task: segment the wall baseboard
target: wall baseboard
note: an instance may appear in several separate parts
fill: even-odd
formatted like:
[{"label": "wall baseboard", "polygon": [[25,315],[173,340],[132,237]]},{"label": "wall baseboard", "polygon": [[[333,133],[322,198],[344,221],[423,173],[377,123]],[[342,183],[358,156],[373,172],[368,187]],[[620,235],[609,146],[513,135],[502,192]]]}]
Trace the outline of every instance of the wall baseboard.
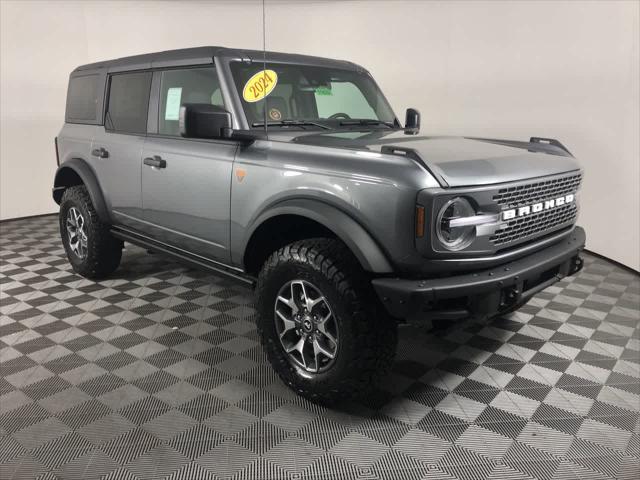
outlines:
[{"label": "wall baseboard", "polygon": [[617,266],[622,269],[634,274],[640,276],[640,271],[636,270],[635,269],[603,255],[588,249],[584,249],[584,251],[594,256],[607,261]]},{"label": "wall baseboard", "polygon": [[59,214],[56,212],[52,213],[51,213],[32,215],[20,217],[17,217],[5,219],[0,219],[0,224],[16,221],[27,219],[39,218],[43,217],[52,216],[56,216]]}]

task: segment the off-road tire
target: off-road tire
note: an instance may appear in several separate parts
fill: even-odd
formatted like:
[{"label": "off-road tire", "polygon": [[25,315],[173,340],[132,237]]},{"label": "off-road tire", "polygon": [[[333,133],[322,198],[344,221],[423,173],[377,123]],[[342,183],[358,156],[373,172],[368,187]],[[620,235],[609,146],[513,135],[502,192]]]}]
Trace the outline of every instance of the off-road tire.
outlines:
[{"label": "off-road tire", "polygon": [[[109,225],[100,220],[85,186],[80,185],[67,188],[64,193],[60,204],[59,221],[61,237],[69,261],[74,271],[82,276],[93,279],[103,278],[115,271],[119,265],[122,254],[123,243],[111,235],[109,231]],[[72,206],[76,208],[84,218],[85,224],[84,228],[87,238],[87,253],[84,259],[79,258],[71,249],[66,228],[67,213]]]},{"label": "off-road tire", "polygon": [[[397,340],[397,323],[387,315],[374,292],[369,279],[352,253],[339,240],[324,238],[316,238],[294,242],[274,252],[265,263],[259,275],[256,292],[258,316],[257,325],[263,347],[272,366],[285,383],[298,394],[315,402],[326,404],[332,404],[342,400],[362,397],[372,390],[379,378],[388,372],[395,356]],[[274,309],[276,297],[281,287],[293,279],[301,279],[312,283],[320,289],[329,302],[339,328],[339,344],[335,359],[331,367],[318,373],[309,373],[296,364],[285,351],[277,334]]]}]

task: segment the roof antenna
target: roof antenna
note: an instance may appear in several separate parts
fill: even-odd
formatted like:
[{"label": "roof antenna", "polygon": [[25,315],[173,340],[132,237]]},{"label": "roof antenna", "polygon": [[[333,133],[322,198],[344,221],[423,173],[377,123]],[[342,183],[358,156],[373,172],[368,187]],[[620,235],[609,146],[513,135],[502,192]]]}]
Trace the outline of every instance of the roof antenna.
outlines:
[{"label": "roof antenna", "polygon": [[[263,43],[263,78],[266,74],[266,11],[265,4],[266,0],[262,0],[262,11]],[[265,135],[268,139],[267,110],[267,96],[265,93],[264,100],[264,107],[263,111],[264,117],[264,125]]]}]

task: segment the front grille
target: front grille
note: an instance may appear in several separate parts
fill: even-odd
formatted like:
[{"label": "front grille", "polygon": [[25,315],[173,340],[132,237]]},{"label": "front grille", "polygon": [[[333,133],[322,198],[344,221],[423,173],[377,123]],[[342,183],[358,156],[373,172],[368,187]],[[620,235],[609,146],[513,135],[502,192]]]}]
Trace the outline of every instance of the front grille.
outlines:
[{"label": "front grille", "polygon": [[548,180],[540,182],[530,183],[515,186],[501,189],[493,196],[493,200],[504,209],[509,209],[534,204],[547,199],[555,198],[575,192],[579,189],[582,178],[581,174]]},{"label": "front grille", "polygon": [[[514,242],[538,237],[550,232],[562,226],[567,226],[577,221],[578,209],[577,205],[574,201],[568,204],[522,217],[511,219],[490,237],[490,241],[496,246],[504,246]],[[514,209],[523,206],[531,205],[577,192],[580,186],[582,174],[575,174],[570,176],[529,183],[508,187],[501,189],[493,196],[493,200],[504,210]]]},{"label": "front grille", "polygon": [[577,207],[574,201],[571,203],[555,209],[530,215],[525,217],[514,219],[508,222],[507,226],[497,231],[491,238],[492,243],[497,246],[532,237],[537,237],[561,225],[575,222],[577,218]]}]

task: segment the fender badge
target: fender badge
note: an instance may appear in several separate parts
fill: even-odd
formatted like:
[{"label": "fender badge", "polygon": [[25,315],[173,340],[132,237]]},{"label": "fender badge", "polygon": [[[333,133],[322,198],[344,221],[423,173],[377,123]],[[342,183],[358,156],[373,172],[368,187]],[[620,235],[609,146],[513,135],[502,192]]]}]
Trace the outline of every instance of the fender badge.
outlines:
[{"label": "fender badge", "polygon": [[237,168],[236,171],[235,170],[237,180],[241,183],[244,179],[246,175],[246,170],[241,168]]}]

